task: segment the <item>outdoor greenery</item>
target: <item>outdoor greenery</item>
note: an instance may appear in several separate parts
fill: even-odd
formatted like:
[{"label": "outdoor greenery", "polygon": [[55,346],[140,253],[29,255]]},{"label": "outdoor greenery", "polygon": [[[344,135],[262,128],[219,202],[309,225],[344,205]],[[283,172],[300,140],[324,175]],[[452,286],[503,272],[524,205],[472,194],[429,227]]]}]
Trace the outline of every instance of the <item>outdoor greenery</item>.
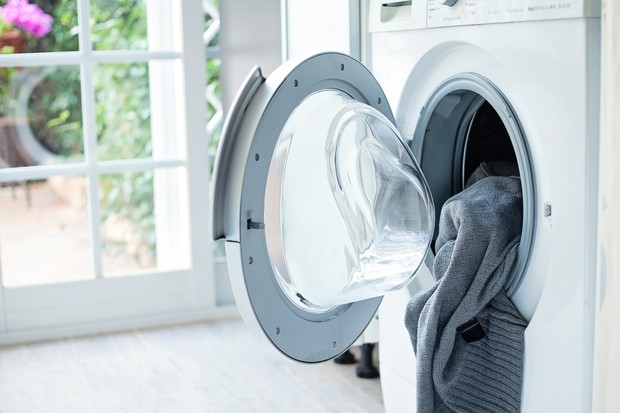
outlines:
[{"label": "outdoor greenery", "polygon": [[[100,160],[137,158],[151,155],[148,80],[148,68],[146,64],[95,65],[93,78],[96,100],[96,129],[98,140],[98,154]],[[29,103],[31,127],[42,144],[59,156],[69,158],[83,153],[82,104],[80,97],[80,69],[61,68],[46,69],[45,78],[34,90]],[[102,0],[91,3],[92,38],[94,46],[100,50],[134,48],[146,49],[146,10],[142,0]],[[51,35],[36,39],[29,39],[28,50],[57,52],[78,49],[77,4],[76,0],[45,0],[40,6],[54,17]]]},{"label": "outdoor greenery", "polygon": [[[206,63],[206,67],[208,84],[207,88],[214,96],[221,96],[220,69],[221,61],[218,57],[214,59],[207,59]],[[219,122],[216,128],[211,131],[208,137],[209,141],[209,148],[212,154],[215,154],[216,152],[222,129],[222,122]],[[208,119],[212,119],[216,114],[218,110],[211,102],[207,102],[207,111]]]},{"label": "outdoor greenery", "polygon": [[98,156],[100,160],[139,158],[147,157],[152,155],[149,91],[148,64],[107,64],[94,67],[94,82],[95,92],[98,145]]},{"label": "outdoor greenery", "polygon": [[94,50],[128,50],[147,49],[146,6],[143,0],[94,0],[91,4],[91,20],[93,23],[91,31]]},{"label": "outdoor greenery", "polygon": [[[10,79],[14,77],[15,73],[15,68],[10,67],[6,68],[0,68],[0,117],[4,111],[4,103],[6,100],[6,96],[8,95]],[[13,53],[13,48],[8,46],[0,48],[0,55]]]},{"label": "outdoor greenery", "polygon": [[104,240],[103,248],[113,254],[120,254],[132,258],[135,262],[144,267],[152,267],[156,262],[156,254],[155,250],[156,242],[153,189],[153,171],[148,171],[132,173],[103,175],[99,178],[100,200],[102,207],[102,222],[114,216],[120,217],[133,225],[135,239],[133,245],[128,245],[127,241],[114,238]]},{"label": "outdoor greenery", "polygon": [[67,160],[78,159],[83,159],[84,152],[80,87],[80,72],[78,67],[59,67],[51,69],[31,69],[16,75],[20,77],[27,76],[34,70],[43,71],[41,81],[36,85],[31,94],[28,103],[29,123],[33,133],[44,147],[59,157]]},{"label": "outdoor greenery", "polygon": [[[106,64],[93,67],[93,83],[95,98],[96,133],[98,141],[98,159],[103,160],[147,157],[151,155],[150,110],[147,64]],[[32,91],[28,104],[30,126],[39,142],[60,160],[67,161],[83,159],[84,153],[80,69],[76,67],[15,69],[10,74],[14,85],[35,71],[42,71],[42,79]],[[130,222],[134,228],[133,235],[144,248],[131,251],[119,244],[118,240],[104,240],[103,249],[113,248],[115,253],[142,254],[133,257],[143,265],[152,266],[155,262],[155,224],[153,214],[153,180],[151,171],[121,175],[102,175],[99,179],[101,219],[103,223],[112,216]],[[146,48],[146,10],[143,0],[97,0],[90,4],[93,47],[98,50]],[[44,52],[78,51],[77,0],[40,0],[35,3],[53,18],[52,30],[48,35],[38,38],[27,35],[25,51]]]},{"label": "outdoor greenery", "polygon": [[[207,95],[210,94],[214,96],[221,97],[221,90],[220,73],[221,61],[218,56],[211,57],[208,50],[219,47],[219,29],[216,35],[206,44],[207,50],[206,63]],[[212,154],[215,154],[221,133],[221,127],[223,122],[220,121],[214,129],[209,131],[209,136],[207,137],[209,141],[209,148]],[[204,16],[204,23],[203,32],[206,33],[213,25],[218,24],[217,16],[214,16],[207,12]],[[214,103],[207,100],[207,113],[208,119],[212,119],[217,115],[219,108],[214,105]],[[219,0],[213,0],[213,7],[219,8]]]},{"label": "outdoor greenery", "polygon": [[[94,66],[93,71],[98,159],[103,160],[139,158],[151,156],[150,108],[147,64],[107,64]],[[125,241],[116,239],[103,239],[103,250],[112,250],[116,254],[125,254],[146,266],[152,266],[156,263],[155,250],[156,241],[155,232],[153,186],[152,172],[148,172],[119,175],[102,175],[99,179],[101,220],[105,223],[111,216],[119,217],[131,223],[135,230],[133,234],[141,245],[146,246],[146,255],[143,248],[135,249],[126,248]],[[83,131],[81,125],[82,114],[81,110],[79,72],[56,70],[50,72],[40,87],[44,90],[32,95],[40,97],[30,104],[32,113],[45,113],[39,134],[48,147],[61,156],[70,156],[83,152]],[[142,0],[99,0],[91,3],[92,40],[94,50],[146,49],[146,9]],[[77,13],[75,0],[48,0],[51,4],[50,12],[58,24],[53,25],[53,38],[47,45],[39,44],[40,50],[57,51],[70,50],[76,47],[77,33]],[[68,74],[75,74],[77,78],[69,78]],[[46,88],[55,93],[43,93]]]},{"label": "outdoor greenery", "polygon": [[[148,63],[132,64],[96,64],[93,68],[97,146],[98,160],[128,159],[150,157],[152,153]],[[84,156],[80,67],[62,67],[11,69],[0,73],[7,81],[0,81],[0,102],[7,92],[6,88],[11,78],[15,81],[35,70],[43,71],[42,79],[32,91],[29,103],[29,122],[35,136],[60,161],[82,160]],[[156,264],[155,249],[156,244],[154,212],[153,179],[152,171],[138,173],[103,175],[99,177],[101,221],[105,221],[112,217],[130,222],[134,228],[133,234],[147,250],[145,263],[144,248],[140,248],[141,257],[133,256],[143,266],[152,266]],[[90,5],[91,37],[94,50],[147,50],[146,6],[143,0],[93,0]],[[53,18],[51,32],[42,37],[26,36],[26,51],[45,52],[77,51],[79,47],[79,37],[77,0],[30,0]],[[217,96],[220,92],[220,60],[216,57],[205,62],[210,91]],[[103,248],[123,253],[123,247],[115,240],[104,240]],[[215,151],[221,128],[217,127],[208,137],[211,149]],[[218,108],[211,103],[207,105],[209,120],[217,113]],[[205,30],[216,21],[206,13],[205,18]],[[214,36],[210,45],[217,45],[220,36]],[[126,248],[124,254],[138,254]],[[0,6],[7,1],[0,0]]]}]

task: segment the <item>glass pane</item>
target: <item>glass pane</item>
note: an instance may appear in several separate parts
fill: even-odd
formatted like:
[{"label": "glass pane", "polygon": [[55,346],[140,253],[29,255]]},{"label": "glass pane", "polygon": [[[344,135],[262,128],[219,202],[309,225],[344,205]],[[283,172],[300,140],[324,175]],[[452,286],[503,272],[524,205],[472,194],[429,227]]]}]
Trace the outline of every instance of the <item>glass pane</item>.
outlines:
[{"label": "glass pane", "polygon": [[54,176],[45,180],[24,182],[4,182],[0,186],[0,263],[2,280],[5,287],[11,287],[77,280],[92,279],[94,275],[92,256],[92,245],[87,204],[87,182],[84,177],[64,176]]},{"label": "glass pane", "polygon": [[221,65],[221,59],[206,59],[206,73],[207,85],[205,93],[207,104],[207,115],[208,119],[207,128],[207,136],[209,143],[209,150],[212,155],[216,154],[223,124],[223,108],[220,75]]},{"label": "glass pane", "polygon": [[5,2],[0,11],[0,54],[13,53],[47,52],[64,51],[78,51],[78,33],[77,0],[9,0]]},{"label": "glass pane", "polygon": [[0,68],[0,76],[6,83],[0,82],[0,167],[27,166],[82,161],[84,157],[81,96],[80,91],[80,72],[77,66],[64,66],[66,67]]},{"label": "glass pane", "polygon": [[206,0],[202,2],[204,14],[203,43],[208,47],[216,46],[220,44],[220,28],[221,22],[219,10],[219,0]]},{"label": "glass pane", "polygon": [[144,0],[92,0],[91,5],[92,37],[93,45],[93,49],[98,50],[126,50],[147,49],[147,23],[146,6]]},{"label": "glass pane", "polygon": [[434,227],[434,211],[429,189],[408,147],[390,121],[375,109],[335,90],[325,90],[309,96],[293,111],[282,130],[271,161],[265,197],[265,227],[268,251],[278,281],[293,302],[302,306],[323,308],[375,297],[402,286],[410,281],[424,258]]},{"label": "glass pane", "polygon": [[98,141],[98,154],[100,160],[108,160],[152,157],[151,122],[151,115],[149,85],[149,73],[148,64],[118,64],[102,65],[94,67],[94,80],[96,107],[96,126]]},{"label": "glass pane", "polygon": [[187,196],[185,171],[181,168],[174,168],[143,172],[102,175],[99,181],[101,210],[102,260],[104,275],[123,275],[143,269],[156,269],[160,270],[186,268],[189,264],[189,241],[187,217]]}]

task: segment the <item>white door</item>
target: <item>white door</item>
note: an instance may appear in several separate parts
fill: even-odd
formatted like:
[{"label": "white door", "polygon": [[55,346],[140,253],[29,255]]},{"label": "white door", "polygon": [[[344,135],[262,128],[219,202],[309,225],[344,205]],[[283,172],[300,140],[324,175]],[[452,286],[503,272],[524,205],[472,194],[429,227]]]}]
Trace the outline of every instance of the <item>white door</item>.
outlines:
[{"label": "white door", "polygon": [[390,107],[377,81],[363,65],[349,56],[338,53],[322,53],[300,62],[288,62],[265,79],[258,67],[250,73],[238,95],[224,127],[215,168],[213,237],[225,240],[231,283],[242,315],[257,337],[264,338],[289,358],[304,362],[320,362],[334,357],[346,350],[362,332],[375,313],[384,293],[402,287],[410,281],[423,261],[430,243],[434,226],[434,207],[428,186],[409,148],[396,129]]},{"label": "white door", "polygon": [[[209,154],[205,131],[206,124],[203,29],[204,15],[200,2],[140,0],[128,2],[78,0],[61,2],[52,10],[33,11],[39,26],[24,26],[20,31],[37,30],[27,35],[25,48],[11,46],[0,56],[1,96],[3,105],[0,132],[0,341],[2,343],[205,317],[216,305],[208,219]],[[43,138],[36,128],[47,131]]]}]

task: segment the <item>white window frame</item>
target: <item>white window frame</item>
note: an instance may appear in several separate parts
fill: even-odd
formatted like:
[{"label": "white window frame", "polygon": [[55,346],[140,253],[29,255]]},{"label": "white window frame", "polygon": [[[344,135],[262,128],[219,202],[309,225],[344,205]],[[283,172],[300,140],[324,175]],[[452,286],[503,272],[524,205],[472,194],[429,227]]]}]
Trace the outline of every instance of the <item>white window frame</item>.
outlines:
[{"label": "white window frame", "polygon": [[[217,301],[210,224],[209,202],[210,162],[205,127],[207,123],[205,95],[204,45],[202,41],[203,10],[200,2],[187,2],[147,0],[148,11],[171,12],[180,36],[163,51],[91,51],[89,30],[84,30],[89,14],[89,0],[77,0],[80,26],[80,50],[75,52],[17,54],[0,56],[0,67],[80,65],[81,72],[85,159],[83,163],[0,169],[0,182],[19,181],[44,178],[56,175],[85,175],[89,184],[89,199],[95,272],[95,279],[62,283],[0,289],[0,345],[67,336],[238,315],[235,305],[218,306]],[[156,216],[166,210],[176,217],[186,211],[189,224],[189,234],[179,233],[171,226],[156,224],[158,240],[172,239],[170,246],[179,239],[189,239],[188,245],[181,244],[181,249],[188,251],[189,268],[166,271],[143,271],[140,275],[106,278],[102,276],[100,248],[98,178],[100,174],[153,170],[165,168],[185,168],[187,172],[187,198],[187,205],[174,199],[159,196],[157,188],[169,184],[155,181]],[[175,122],[161,115],[167,109],[157,105],[158,96],[170,92],[164,82],[157,82],[157,76],[170,76],[170,73],[150,73],[153,122],[161,122],[153,126],[153,142],[166,142],[157,132],[175,133],[185,147],[180,151],[186,155],[178,159],[149,159],[98,161],[95,128],[92,66],[98,63],[137,63],[171,59],[175,61],[177,86],[175,99],[177,108]],[[150,14],[148,25],[162,25],[162,21]],[[165,260],[166,243],[162,242],[159,251]],[[149,29],[149,41],[160,33]]]}]

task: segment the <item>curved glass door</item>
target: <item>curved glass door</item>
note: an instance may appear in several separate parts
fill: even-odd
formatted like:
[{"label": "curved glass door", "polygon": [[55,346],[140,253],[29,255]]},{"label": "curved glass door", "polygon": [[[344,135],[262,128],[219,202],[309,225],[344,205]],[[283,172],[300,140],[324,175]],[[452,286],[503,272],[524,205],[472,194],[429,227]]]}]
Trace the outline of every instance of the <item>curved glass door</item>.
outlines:
[{"label": "curved glass door", "polygon": [[215,167],[213,235],[216,240],[224,238],[231,285],[241,314],[255,335],[291,359],[311,363],[328,360],[344,352],[362,333],[373,317],[385,293],[403,286],[413,278],[424,259],[434,228],[434,209],[429,188],[408,146],[398,133],[386,95],[369,70],[350,56],[328,52],[299,61],[286,62],[265,79],[257,66],[251,71],[232,106],[224,127]]},{"label": "curved glass door", "polygon": [[321,312],[339,305],[380,296],[409,282],[424,259],[434,229],[434,210],[428,186],[408,147],[390,121],[376,109],[337,89],[324,89],[309,95],[292,111],[279,135],[270,165],[265,194],[265,234],[269,256],[277,281],[290,301],[305,310]]}]

